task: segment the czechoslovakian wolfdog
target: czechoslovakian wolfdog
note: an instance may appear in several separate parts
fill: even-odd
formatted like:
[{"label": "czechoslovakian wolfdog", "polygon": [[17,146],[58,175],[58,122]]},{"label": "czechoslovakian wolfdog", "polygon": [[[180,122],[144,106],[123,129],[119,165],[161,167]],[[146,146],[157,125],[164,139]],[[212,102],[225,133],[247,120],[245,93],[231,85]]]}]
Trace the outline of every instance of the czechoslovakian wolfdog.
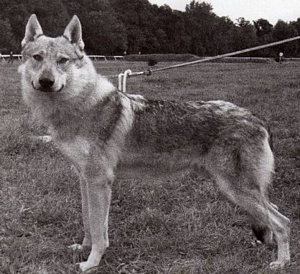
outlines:
[{"label": "czechoslovakian wolfdog", "polygon": [[108,218],[111,196],[111,185],[122,152],[137,148],[147,148],[148,152],[164,153],[176,160],[174,166],[199,168],[204,167],[212,176],[222,193],[232,202],[238,205],[247,212],[250,217],[259,240],[270,243],[274,234],[278,247],[278,259],[270,264],[271,268],[281,267],[290,261],[289,246],[289,219],[278,212],[277,207],[269,202],[266,193],[274,167],[274,159],[269,143],[269,135],[262,121],[255,117],[247,110],[224,101],[201,101],[184,103],[148,100],[138,95],[130,95],[120,92],[105,78],[97,74],[92,62],[85,54],[80,21],[75,15],[66,28],[62,36],[55,38],[45,37],[36,16],[32,15],[27,23],[25,37],[22,42],[23,63],[19,70],[22,76],[22,91],[25,102],[31,109],[35,118],[48,127],[54,142],[58,148],[75,166],[80,176],[82,196],[82,210],[85,235],[81,246],[91,246],[91,252],[87,260],[80,263],[81,271],[88,271],[98,266],[102,256],[109,244],[108,237]]}]

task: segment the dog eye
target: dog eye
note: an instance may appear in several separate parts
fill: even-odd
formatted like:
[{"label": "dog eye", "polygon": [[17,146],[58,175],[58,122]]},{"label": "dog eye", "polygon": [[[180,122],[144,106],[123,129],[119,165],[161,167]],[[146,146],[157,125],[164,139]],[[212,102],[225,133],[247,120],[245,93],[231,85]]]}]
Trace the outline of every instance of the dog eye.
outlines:
[{"label": "dog eye", "polygon": [[60,64],[64,64],[68,62],[70,60],[68,58],[62,57],[63,58],[59,59],[57,63]]},{"label": "dog eye", "polygon": [[37,61],[41,62],[43,59],[44,58],[40,55],[38,54],[34,54],[36,55],[33,55],[33,58]]}]

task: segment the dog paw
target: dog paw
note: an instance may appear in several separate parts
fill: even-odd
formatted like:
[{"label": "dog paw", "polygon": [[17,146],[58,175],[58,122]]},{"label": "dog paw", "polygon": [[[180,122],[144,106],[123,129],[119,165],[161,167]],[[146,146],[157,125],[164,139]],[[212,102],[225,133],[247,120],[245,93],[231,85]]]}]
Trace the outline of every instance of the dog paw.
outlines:
[{"label": "dog paw", "polygon": [[270,268],[273,270],[279,269],[284,267],[286,263],[287,265],[288,261],[275,261],[270,263]]},{"label": "dog paw", "polygon": [[79,267],[82,272],[82,273],[87,274],[94,272],[96,269],[97,271],[97,266],[90,266],[87,261],[79,263],[76,264],[80,266]]},{"label": "dog paw", "polygon": [[68,249],[71,249],[73,251],[82,251],[83,250],[83,246],[79,244],[74,244],[69,246],[68,245]]}]

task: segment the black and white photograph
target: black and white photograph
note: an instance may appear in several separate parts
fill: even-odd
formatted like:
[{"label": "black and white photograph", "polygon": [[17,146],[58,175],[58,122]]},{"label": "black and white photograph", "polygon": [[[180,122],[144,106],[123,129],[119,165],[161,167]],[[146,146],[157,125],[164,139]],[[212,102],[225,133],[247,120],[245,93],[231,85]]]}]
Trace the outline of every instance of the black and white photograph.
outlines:
[{"label": "black and white photograph", "polygon": [[0,9],[0,274],[274,274],[296,274],[300,271],[300,0],[227,0],[1,0]]}]

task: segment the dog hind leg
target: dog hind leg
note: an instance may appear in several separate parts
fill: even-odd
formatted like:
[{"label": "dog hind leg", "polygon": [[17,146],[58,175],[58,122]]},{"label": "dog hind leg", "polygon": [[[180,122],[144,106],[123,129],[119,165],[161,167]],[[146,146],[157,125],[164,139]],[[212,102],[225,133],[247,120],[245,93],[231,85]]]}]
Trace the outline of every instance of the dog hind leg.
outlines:
[{"label": "dog hind leg", "polygon": [[[257,222],[258,221],[253,220],[252,229],[253,233],[257,240],[259,244],[263,243],[267,245],[271,245],[274,244],[274,235],[272,231],[266,226],[261,223]],[[270,202],[269,203],[274,209],[278,211],[278,206]]]},{"label": "dog hind leg", "polygon": [[254,222],[252,225],[252,230],[259,244],[263,243],[269,245],[271,245],[273,242],[273,234],[271,230],[266,226],[262,224],[260,224],[254,221]]},{"label": "dog hind leg", "polygon": [[289,242],[289,219],[278,212],[277,207],[270,203],[265,194],[268,185],[271,179],[271,175],[273,170],[273,156],[267,144],[263,143],[259,148],[257,145],[248,145],[247,143],[237,149],[223,145],[214,147],[211,151],[207,158],[206,167],[215,180],[221,191],[231,201],[242,208],[260,227],[258,233],[261,238],[266,241],[270,240],[272,234],[274,235],[278,246],[278,251],[277,260],[271,263],[270,267],[274,269],[283,266],[290,261]]},{"label": "dog hind leg", "polygon": [[276,239],[278,247],[278,256],[277,260],[271,263],[270,266],[271,268],[275,269],[279,267],[283,267],[284,265],[290,261],[289,241],[290,231],[290,220],[273,207],[272,205],[268,204],[268,208],[273,222],[271,222],[272,229]]},{"label": "dog hind leg", "polygon": [[[233,202],[238,205],[247,212],[249,216],[257,221],[260,225],[261,233],[264,241],[269,241],[271,236],[269,235],[274,234],[278,247],[278,256],[276,261],[270,263],[270,267],[276,269],[274,268],[282,267],[290,261],[289,244],[289,219],[281,214],[265,200],[263,196],[261,196],[260,192],[255,190],[243,190],[233,189],[228,181],[223,178],[219,177],[217,181],[218,185],[222,185],[220,188],[225,195]],[[264,237],[270,237],[268,239]]]}]

